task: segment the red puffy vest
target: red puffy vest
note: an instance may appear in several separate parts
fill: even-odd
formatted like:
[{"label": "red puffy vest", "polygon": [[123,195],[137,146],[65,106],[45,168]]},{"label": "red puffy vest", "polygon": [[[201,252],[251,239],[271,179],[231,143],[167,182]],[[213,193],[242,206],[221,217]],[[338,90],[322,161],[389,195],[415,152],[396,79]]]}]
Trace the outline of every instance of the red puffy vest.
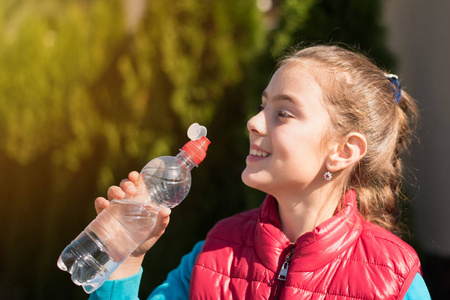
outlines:
[{"label": "red puffy vest", "polygon": [[260,208],[239,214],[221,221],[209,232],[201,252],[197,258],[191,277],[190,299],[402,299],[420,268],[418,256],[410,246],[388,231],[365,220],[358,214],[355,191],[348,191],[344,198],[344,208],[331,218],[321,224],[312,232],[303,234],[294,246],[281,231],[276,200],[268,195]]}]

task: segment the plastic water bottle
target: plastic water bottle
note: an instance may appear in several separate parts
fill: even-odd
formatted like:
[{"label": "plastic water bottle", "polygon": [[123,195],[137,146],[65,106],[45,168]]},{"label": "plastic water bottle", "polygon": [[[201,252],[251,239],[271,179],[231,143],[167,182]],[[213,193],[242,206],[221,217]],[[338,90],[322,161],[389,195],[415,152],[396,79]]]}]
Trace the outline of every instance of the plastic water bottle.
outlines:
[{"label": "plastic water bottle", "polygon": [[140,174],[145,187],[140,189],[137,185],[138,192],[133,196],[127,196],[121,200],[112,200],[109,206],[105,209],[64,249],[57,262],[59,268],[70,273],[74,283],[82,286],[86,293],[91,293],[100,287],[126,258],[142,243],[148,238],[154,228],[158,211],[164,206],[171,208],[177,206],[188,194],[191,184],[191,171],[194,166],[198,166],[206,156],[206,151],[210,142],[206,137],[206,128],[196,123],[190,126],[188,130],[188,137],[192,140],[184,145],[177,156],[165,156],[153,159],[144,167]]}]

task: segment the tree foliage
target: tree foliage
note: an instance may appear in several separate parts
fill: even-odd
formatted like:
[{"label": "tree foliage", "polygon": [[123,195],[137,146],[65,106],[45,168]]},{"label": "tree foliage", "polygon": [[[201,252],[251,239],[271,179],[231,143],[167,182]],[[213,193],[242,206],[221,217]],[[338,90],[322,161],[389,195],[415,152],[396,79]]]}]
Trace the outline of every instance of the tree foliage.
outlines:
[{"label": "tree foliage", "polygon": [[[148,1],[139,26],[131,32],[126,26],[123,1],[100,0],[92,1],[3,1],[0,22],[0,134],[0,161],[3,171],[2,187],[5,191],[1,216],[3,245],[0,266],[5,271],[0,278],[1,298],[43,298],[52,293],[58,299],[83,297],[83,292],[71,283],[67,274],[56,273],[56,259],[62,250],[94,217],[93,198],[104,194],[107,187],[118,182],[134,169],[138,170],[154,156],[172,154],[187,141],[186,129],[193,121],[211,126],[221,104],[226,101],[225,90],[243,79],[245,65],[262,42],[260,15],[252,1],[205,1],[185,0],[168,3],[164,1]],[[191,246],[180,245],[180,252]],[[62,287],[53,292],[55,285]]]},{"label": "tree foliage", "polygon": [[194,170],[192,190],[183,205],[173,210],[171,223],[165,235],[146,257],[141,297],[145,297],[151,289],[162,281],[169,270],[178,264],[181,255],[186,253],[221,218],[259,205],[262,195],[247,188],[240,183],[240,176],[248,150],[245,122],[260,102],[260,94],[269,80],[275,61],[285,47],[304,39],[319,40],[334,39],[335,27],[346,34],[340,41],[353,44],[359,40],[366,50],[369,45],[383,49],[381,28],[378,24],[379,2],[336,1],[298,0],[284,0],[277,9],[279,14],[277,28],[268,30],[254,0],[211,0],[143,1],[146,5],[137,27],[130,28],[126,15],[126,0],[68,0],[64,1],[0,0],[0,165],[2,169],[0,184],[2,190],[0,218],[2,246],[0,250],[0,298],[13,299],[86,299],[84,292],[70,281],[69,276],[56,268],[56,260],[61,251],[95,216],[93,201],[96,196],[104,196],[108,186],[119,183],[132,170],[139,170],[151,158],[161,155],[173,155],[187,141],[186,130],[191,123],[198,122],[207,126],[212,143],[206,159],[198,169]]},{"label": "tree foliage", "polygon": [[301,1],[293,0],[284,0],[281,9],[281,16],[278,30],[273,34],[272,51],[276,57],[281,56],[286,47],[298,45],[304,46],[310,43],[332,43],[350,47],[366,53],[384,67],[393,67],[395,63],[394,57],[386,46],[386,33],[382,21],[382,13],[383,1],[336,0],[305,0]]}]

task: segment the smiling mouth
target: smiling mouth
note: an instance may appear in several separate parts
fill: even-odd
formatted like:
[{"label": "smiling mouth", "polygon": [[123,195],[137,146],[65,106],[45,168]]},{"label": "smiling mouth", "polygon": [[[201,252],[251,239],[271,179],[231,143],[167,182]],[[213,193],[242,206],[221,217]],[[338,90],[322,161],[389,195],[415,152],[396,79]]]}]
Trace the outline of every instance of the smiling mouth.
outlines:
[{"label": "smiling mouth", "polygon": [[269,155],[269,153],[263,151],[253,150],[255,149],[250,149],[250,155],[261,157],[268,157]]}]

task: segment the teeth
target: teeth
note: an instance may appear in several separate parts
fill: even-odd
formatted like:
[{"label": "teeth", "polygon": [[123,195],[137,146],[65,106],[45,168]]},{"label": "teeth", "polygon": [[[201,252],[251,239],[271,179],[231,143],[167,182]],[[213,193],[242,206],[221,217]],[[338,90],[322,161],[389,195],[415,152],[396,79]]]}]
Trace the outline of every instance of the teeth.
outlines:
[{"label": "teeth", "polygon": [[258,156],[263,157],[267,157],[269,154],[265,152],[259,151],[252,149],[250,149],[250,155]]}]

